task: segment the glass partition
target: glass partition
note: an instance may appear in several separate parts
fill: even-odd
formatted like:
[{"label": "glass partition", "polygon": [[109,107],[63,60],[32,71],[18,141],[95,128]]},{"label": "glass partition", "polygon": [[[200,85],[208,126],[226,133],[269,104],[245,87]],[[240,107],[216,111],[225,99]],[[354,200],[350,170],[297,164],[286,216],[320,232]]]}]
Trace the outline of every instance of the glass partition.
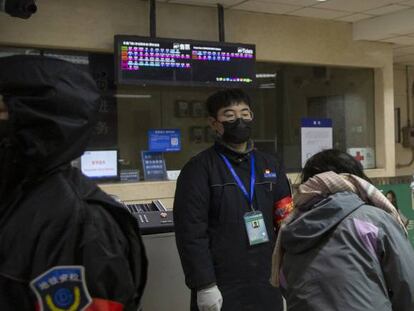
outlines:
[{"label": "glass partition", "polygon": [[[255,118],[253,136],[257,148],[275,155],[283,161],[288,172],[297,172],[301,170],[301,135],[300,120],[305,117],[333,119],[333,147],[346,151],[350,148],[369,148],[375,151],[374,94],[374,70],[365,68],[353,68],[257,62],[257,87],[245,89],[252,99]],[[142,172],[140,151],[148,149],[147,132],[151,129],[180,129],[182,136],[182,151],[164,154],[168,170],[179,170],[193,156],[210,146],[215,140],[208,127],[204,103],[207,97],[219,89],[202,87],[150,86],[145,87],[119,86],[114,85],[114,70],[113,55],[70,51],[53,51],[37,49],[9,48],[5,47],[0,49],[0,57],[15,54],[29,54],[52,55],[78,64],[90,71],[102,93],[102,97],[97,125],[90,145],[93,149],[118,148],[120,155],[121,169],[137,169]]]}]

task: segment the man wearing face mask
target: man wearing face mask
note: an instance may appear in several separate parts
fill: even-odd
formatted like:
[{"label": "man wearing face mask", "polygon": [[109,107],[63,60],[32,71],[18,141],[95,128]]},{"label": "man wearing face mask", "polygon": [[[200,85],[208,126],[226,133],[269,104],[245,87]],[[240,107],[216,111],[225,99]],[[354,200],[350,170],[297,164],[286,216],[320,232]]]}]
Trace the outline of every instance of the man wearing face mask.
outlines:
[{"label": "man wearing face mask", "polygon": [[217,135],[215,145],[202,152],[190,160],[182,170],[177,183],[174,206],[174,214],[176,241],[185,275],[187,286],[192,290],[191,303],[191,311],[245,310],[264,311],[278,311],[283,309],[280,292],[269,284],[272,252],[279,223],[288,215],[292,208],[292,202],[289,182],[280,165],[274,158],[255,149],[251,136],[254,119],[249,97],[241,89],[230,89],[215,93],[206,100],[210,125]]}]

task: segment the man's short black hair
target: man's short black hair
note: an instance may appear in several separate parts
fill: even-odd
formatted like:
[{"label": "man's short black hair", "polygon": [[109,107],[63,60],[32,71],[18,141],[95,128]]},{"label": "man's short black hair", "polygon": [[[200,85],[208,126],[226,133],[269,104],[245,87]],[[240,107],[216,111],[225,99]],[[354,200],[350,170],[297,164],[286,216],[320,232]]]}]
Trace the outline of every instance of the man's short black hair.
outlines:
[{"label": "man's short black hair", "polygon": [[217,112],[222,108],[227,107],[238,104],[243,102],[244,103],[251,107],[251,102],[249,96],[243,90],[239,89],[226,89],[217,92],[208,97],[206,102],[207,110],[210,116],[216,118],[217,116]]}]

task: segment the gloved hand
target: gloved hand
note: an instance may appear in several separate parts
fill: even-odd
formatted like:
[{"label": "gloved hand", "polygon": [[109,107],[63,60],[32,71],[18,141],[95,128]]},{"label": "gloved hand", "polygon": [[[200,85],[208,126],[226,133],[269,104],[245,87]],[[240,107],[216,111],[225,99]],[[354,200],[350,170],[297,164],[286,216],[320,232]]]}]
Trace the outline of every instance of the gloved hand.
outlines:
[{"label": "gloved hand", "polygon": [[220,311],[222,306],[223,300],[221,293],[217,286],[216,285],[214,286],[200,290],[197,293],[197,303],[199,310],[200,311]]}]

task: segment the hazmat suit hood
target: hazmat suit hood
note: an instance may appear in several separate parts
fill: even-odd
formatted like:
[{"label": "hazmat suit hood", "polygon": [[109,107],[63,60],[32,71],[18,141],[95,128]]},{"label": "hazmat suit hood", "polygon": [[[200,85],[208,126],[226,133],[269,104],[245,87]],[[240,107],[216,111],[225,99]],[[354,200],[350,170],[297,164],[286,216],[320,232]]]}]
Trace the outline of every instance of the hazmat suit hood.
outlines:
[{"label": "hazmat suit hood", "polygon": [[0,176],[2,176],[0,183],[0,202],[5,201],[5,196],[10,195],[18,186],[28,182],[33,182],[68,164],[83,153],[87,145],[98,109],[99,94],[95,83],[90,75],[73,64],[57,59],[40,56],[19,55],[0,58],[0,93],[7,108],[9,116],[7,123],[7,135],[0,137]]}]

